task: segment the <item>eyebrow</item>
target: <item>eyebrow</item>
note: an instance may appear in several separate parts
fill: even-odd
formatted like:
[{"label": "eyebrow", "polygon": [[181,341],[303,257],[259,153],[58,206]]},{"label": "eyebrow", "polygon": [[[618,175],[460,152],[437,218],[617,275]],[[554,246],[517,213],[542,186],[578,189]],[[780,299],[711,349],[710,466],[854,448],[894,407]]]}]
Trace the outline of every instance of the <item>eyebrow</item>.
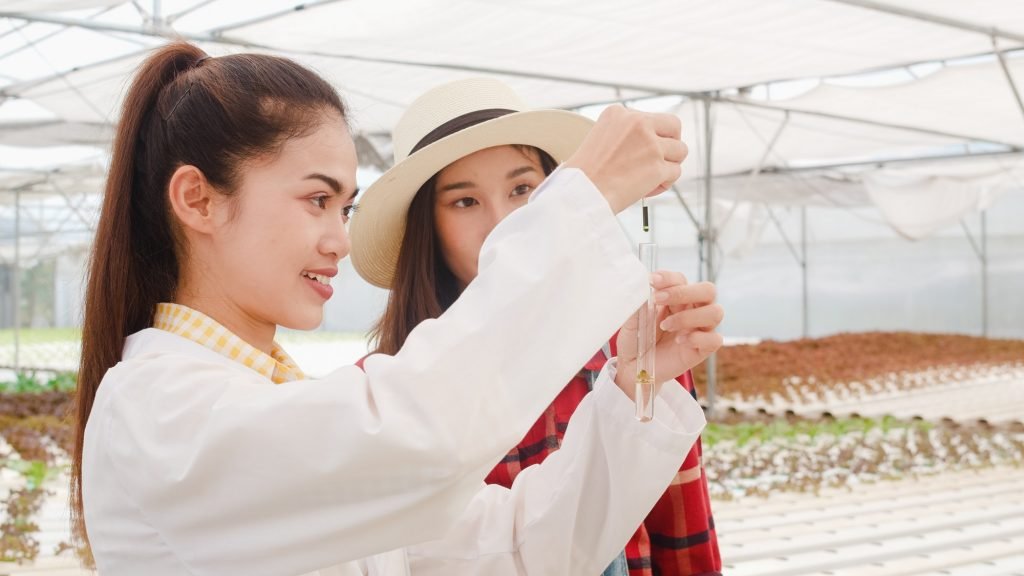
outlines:
[{"label": "eyebrow", "polygon": [[[313,173],[302,178],[305,180],[318,180],[324,183],[337,195],[341,194],[345,187],[336,179],[320,173]],[[354,201],[360,190],[357,186],[347,197],[346,201]]]},{"label": "eyebrow", "polygon": [[[470,180],[448,184],[437,190],[437,193],[441,193],[453,190],[464,189],[473,187],[474,185]],[[533,166],[526,165],[512,170],[506,174],[506,179],[510,180],[527,173],[532,172],[537,172],[537,169]]]},{"label": "eyebrow", "polygon": [[475,185],[469,181],[462,181],[448,184],[437,190],[438,193],[443,193],[449,191],[461,189],[471,188]]},{"label": "eyebrow", "polygon": [[506,177],[508,179],[512,179],[524,174],[531,172],[537,172],[537,169],[533,166],[526,165],[513,170],[508,173]]},{"label": "eyebrow", "polygon": [[326,184],[336,194],[340,194],[343,187],[337,179],[318,173],[313,173],[302,178],[305,180],[319,180]]}]

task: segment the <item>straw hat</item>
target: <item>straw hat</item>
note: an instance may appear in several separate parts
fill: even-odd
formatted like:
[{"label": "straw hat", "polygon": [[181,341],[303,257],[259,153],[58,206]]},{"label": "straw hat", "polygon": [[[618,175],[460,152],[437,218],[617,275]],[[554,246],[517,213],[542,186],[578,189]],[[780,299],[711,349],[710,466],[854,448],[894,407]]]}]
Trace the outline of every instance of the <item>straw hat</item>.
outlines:
[{"label": "straw hat", "polygon": [[478,151],[500,145],[530,145],[544,150],[558,162],[566,160],[578,147],[594,122],[578,114],[562,110],[530,110],[509,87],[494,79],[474,78],[441,85],[427,92],[414,101],[395,126],[393,134],[394,165],[363,193],[350,225],[352,263],[358,273],[370,283],[383,288],[391,288],[405,229],[408,209],[416,193],[425,182],[448,165],[461,158]]}]

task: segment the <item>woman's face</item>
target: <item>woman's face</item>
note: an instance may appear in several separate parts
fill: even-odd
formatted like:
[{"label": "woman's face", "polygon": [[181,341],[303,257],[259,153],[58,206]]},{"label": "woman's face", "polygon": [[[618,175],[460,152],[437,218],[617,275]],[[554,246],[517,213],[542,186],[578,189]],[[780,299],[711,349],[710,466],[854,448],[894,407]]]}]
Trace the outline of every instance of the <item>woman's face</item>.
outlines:
[{"label": "woman's face", "polygon": [[434,223],[445,262],[463,288],[476,278],[478,259],[483,242],[496,225],[513,211],[526,204],[528,197],[546,177],[537,154],[534,150],[507,146],[499,146],[482,150],[462,158],[444,168],[437,176],[434,212]]},{"label": "woman's face", "polygon": [[209,304],[205,307],[227,306],[227,315],[248,323],[278,325],[296,329],[313,329],[321,323],[325,304],[334,291],[328,283],[337,273],[337,263],[349,253],[350,247],[346,226],[355,194],[357,158],[354,143],[342,118],[332,112],[316,130],[304,136],[287,141],[278,155],[243,165],[239,189],[233,198],[221,201],[237,203],[228,210],[220,210],[216,233],[211,236],[205,273],[222,288],[211,292],[224,296],[222,302]]}]

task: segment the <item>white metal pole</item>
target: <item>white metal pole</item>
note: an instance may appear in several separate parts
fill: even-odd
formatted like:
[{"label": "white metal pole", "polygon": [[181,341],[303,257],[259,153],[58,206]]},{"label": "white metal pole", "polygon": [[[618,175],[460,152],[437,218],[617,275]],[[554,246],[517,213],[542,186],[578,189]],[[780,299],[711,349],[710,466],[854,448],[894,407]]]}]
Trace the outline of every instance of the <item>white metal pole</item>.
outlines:
[{"label": "white metal pole", "polygon": [[900,6],[896,3],[873,0],[830,0],[834,2],[844,4],[939,25],[961,30],[1002,38],[1018,42],[1024,42],[1024,35],[1006,30],[988,27],[963,20],[943,16]]},{"label": "white metal pole", "polygon": [[987,241],[987,210],[981,211],[981,255],[982,277],[982,335],[987,338],[989,336],[988,291],[988,264]]},{"label": "white metal pole", "polygon": [[998,49],[997,40],[994,36],[992,39],[993,49],[996,55],[1001,68],[1017,104],[1022,113],[1024,113],[1024,101],[1012,76],[1006,61],[1005,55]]},{"label": "white metal pole", "polygon": [[801,264],[802,284],[802,332],[803,338],[809,338],[809,321],[808,266],[807,235],[807,207],[805,205],[801,207]]},{"label": "white metal pole", "polygon": [[[715,261],[714,256],[716,243],[715,238],[716,234],[713,217],[712,138],[713,133],[712,122],[712,98],[708,97],[703,100],[704,106],[704,134],[705,176],[704,180],[705,188],[705,214],[702,246],[704,251],[704,278],[711,282],[715,282]],[[714,417],[715,411],[716,390],[717,378],[716,355],[712,354],[706,359],[708,418]]]},{"label": "white metal pole", "polygon": [[21,322],[20,305],[20,234],[21,188],[15,189],[15,212],[14,235],[14,261],[12,275],[13,318],[14,352],[14,369],[16,374],[20,369],[20,326]]}]

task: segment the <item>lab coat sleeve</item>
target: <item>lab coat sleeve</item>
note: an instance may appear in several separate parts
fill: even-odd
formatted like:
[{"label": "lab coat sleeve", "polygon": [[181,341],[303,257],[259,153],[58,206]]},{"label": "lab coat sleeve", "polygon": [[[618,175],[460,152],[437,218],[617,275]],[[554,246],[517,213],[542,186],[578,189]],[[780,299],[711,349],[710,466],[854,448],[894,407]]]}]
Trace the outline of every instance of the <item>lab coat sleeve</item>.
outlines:
[{"label": "lab coat sleeve", "polygon": [[346,366],[322,379],[273,386],[244,374],[225,379],[223,366],[158,356],[124,362],[107,375],[91,417],[98,418],[93,439],[105,448],[124,491],[195,574],[245,574],[251,576],[293,574],[441,537],[464,511],[491,466],[520,439],[577,369],[642,302],[648,287],[647,273],[636,259],[607,203],[581,171],[563,168],[545,183],[543,193],[497,226],[483,246],[478,276],[444,315],[417,326],[396,356],[372,355],[364,362],[364,371]]},{"label": "lab coat sleeve", "polygon": [[697,402],[679,386],[664,386],[656,400],[655,419],[648,424],[635,420],[633,403],[613,383],[615,365],[606,368],[591,394],[584,398],[570,420],[562,446],[541,463],[522,470],[509,489],[494,484],[481,489],[452,530],[443,539],[411,547],[408,552],[412,573],[418,576],[546,574],[596,576],[618,555],[671,481],[706,421]]}]

